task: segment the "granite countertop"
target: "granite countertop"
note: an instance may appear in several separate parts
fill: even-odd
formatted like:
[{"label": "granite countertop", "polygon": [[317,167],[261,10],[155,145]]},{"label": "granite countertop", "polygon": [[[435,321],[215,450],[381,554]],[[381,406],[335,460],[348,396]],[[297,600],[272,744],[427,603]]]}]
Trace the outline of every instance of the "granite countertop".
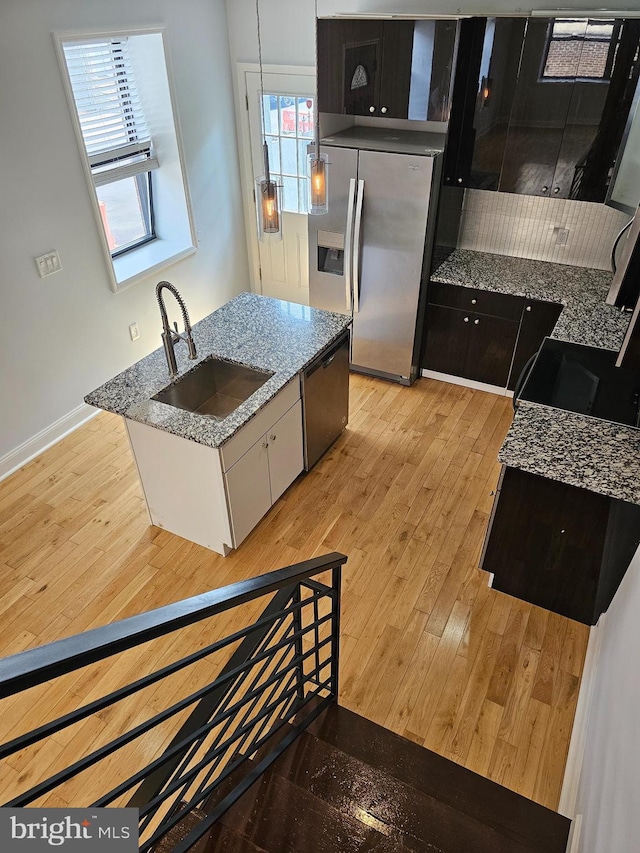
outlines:
[{"label": "granite countertop", "polygon": [[[640,505],[640,429],[618,424],[528,401],[520,401],[511,426],[498,455],[499,461],[508,466]],[[560,303],[565,306],[553,331],[552,337],[579,344],[613,350],[619,350],[631,316],[604,303],[613,274],[604,271],[457,249],[431,276],[436,281]]]},{"label": "granite countertop", "polygon": [[552,337],[572,342],[601,348],[619,350],[631,315],[604,303],[613,277],[611,272],[548,262],[517,258],[466,250],[455,250],[453,254],[436,269],[432,276],[435,281],[558,303],[565,306],[553,331]]},{"label": "granite countertop", "polygon": [[509,431],[498,455],[499,461],[509,466],[636,504],[640,504],[640,430],[633,427],[601,420],[595,418],[526,401],[521,401]]},{"label": "granite countertop", "polygon": [[[230,438],[282,389],[287,383],[308,366],[321,351],[335,341],[351,323],[351,317],[250,293],[242,293],[193,326],[193,335],[198,357],[193,361],[188,360],[186,344],[179,342],[175,348],[179,374],[174,380],[170,378],[163,348],[159,348],[86,396],[84,401],[103,410],[110,411],[213,448],[219,447]],[[226,418],[218,420],[208,416],[188,412],[150,398],[190,371],[210,355],[262,370],[272,371],[274,375]],[[161,330],[161,323],[158,317],[158,337]]]}]

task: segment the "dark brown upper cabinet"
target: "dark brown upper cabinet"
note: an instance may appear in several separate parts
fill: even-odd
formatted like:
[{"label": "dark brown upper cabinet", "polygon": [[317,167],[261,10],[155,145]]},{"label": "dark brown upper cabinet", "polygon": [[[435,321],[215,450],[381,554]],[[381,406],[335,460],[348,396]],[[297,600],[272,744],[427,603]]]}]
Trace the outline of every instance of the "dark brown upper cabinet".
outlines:
[{"label": "dark brown upper cabinet", "polygon": [[449,148],[445,168],[445,180],[448,184],[507,192],[604,202],[640,71],[640,21],[623,19],[503,18],[476,18],[462,22],[460,51],[453,98]]},{"label": "dark brown upper cabinet", "polygon": [[318,104],[320,112],[414,120],[447,121],[449,113],[451,81],[457,29],[457,22],[428,20],[412,21],[337,20],[322,19],[317,21],[318,55]]}]

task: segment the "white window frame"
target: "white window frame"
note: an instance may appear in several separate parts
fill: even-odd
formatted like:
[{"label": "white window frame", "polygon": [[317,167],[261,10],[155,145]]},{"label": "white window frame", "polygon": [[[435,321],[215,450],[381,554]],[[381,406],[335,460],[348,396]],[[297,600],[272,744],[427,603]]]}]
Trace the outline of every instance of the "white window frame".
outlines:
[{"label": "white window frame", "polygon": [[[165,27],[149,27],[105,30],[57,31],[52,34],[72,122],[90,195],[99,237],[107,263],[111,289],[117,293],[157,273],[194,253],[197,248],[197,238],[185,166],[185,162]],[[151,124],[149,128],[151,138],[158,141],[152,156],[157,157],[158,168],[154,170],[155,215],[155,237],[113,257],[108,244],[96,191],[95,176],[92,172],[92,159],[87,153],[69,77],[63,47],[64,43],[116,38],[133,38],[137,36],[156,36],[152,41],[137,40],[146,47],[152,45],[154,71],[148,75],[152,88],[147,91],[157,88],[153,95],[157,100],[151,113],[160,115],[161,125],[157,134]],[[139,87],[144,88],[144,81],[137,80]]]},{"label": "white window frame", "polygon": [[[140,196],[143,185],[148,210],[141,211],[145,232],[140,238],[110,250],[112,259],[155,238],[151,174],[159,165],[146,123],[129,50],[129,37],[112,37],[103,39],[64,40],[63,45],[65,59],[94,185],[99,194],[99,188],[130,178],[135,178]],[[108,122],[103,121],[106,114],[110,116]]]}]

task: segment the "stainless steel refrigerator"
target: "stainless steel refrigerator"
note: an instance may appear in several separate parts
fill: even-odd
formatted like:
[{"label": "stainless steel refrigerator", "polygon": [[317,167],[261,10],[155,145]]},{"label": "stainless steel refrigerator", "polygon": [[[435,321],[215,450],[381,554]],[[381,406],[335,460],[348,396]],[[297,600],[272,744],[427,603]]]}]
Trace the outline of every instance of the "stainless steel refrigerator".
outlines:
[{"label": "stainless steel refrigerator", "polygon": [[321,151],[330,157],[328,214],[309,216],[309,291],[311,306],[353,315],[351,369],[409,384],[418,376],[425,297],[423,283],[428,277],[440,172],[442,137],[436,134],[361,127],[350,129],[323,141]]}]

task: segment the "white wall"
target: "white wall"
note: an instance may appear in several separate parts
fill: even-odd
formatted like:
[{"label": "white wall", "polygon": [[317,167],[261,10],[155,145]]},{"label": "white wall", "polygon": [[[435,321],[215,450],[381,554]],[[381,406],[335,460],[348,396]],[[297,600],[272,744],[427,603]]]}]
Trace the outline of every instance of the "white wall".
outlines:
[{"label": "white wall", "polygon": [[575,815],[583,815],[579,846],[572,853],[630,853],[639,848],[640,828],[640,738],[639,731],[640,709],[640,669],[637,664],[640,645],[640,549],[636,555],[607,613],[602,630],[601,644],[586,737],[586,746],[579,786]]},{"label": "white wall", "polygon": [[[248,269],[242,217],[233,98],[224,0],[0,0],[0,356],[0,468],[13,450],[81,405],[84,394],[160,345],[160,318],[154,294],[155,281],[166,277],[182,291],[194,322],[249,286]],[[117,28],[164,24],[170,53],[199,247],[196,254],[116,295],[110,290],[105,257],[102,253],[54,49],[51,31]],[[40,280],[33,258],[53,249],[58,249],[64,270]],[[132,344],[127,327],[135,320],[139,325],[142,339]]]},{"label": "white wall", "polygon": [[[315,33],[314,0],[259,0],[262,53],[263,64],[296,65],[305,66],[314,65],[314,45]],[[226,0],[231,59],[234,70],[236,62],[258,62],[258,50],[255,0]]]}]

